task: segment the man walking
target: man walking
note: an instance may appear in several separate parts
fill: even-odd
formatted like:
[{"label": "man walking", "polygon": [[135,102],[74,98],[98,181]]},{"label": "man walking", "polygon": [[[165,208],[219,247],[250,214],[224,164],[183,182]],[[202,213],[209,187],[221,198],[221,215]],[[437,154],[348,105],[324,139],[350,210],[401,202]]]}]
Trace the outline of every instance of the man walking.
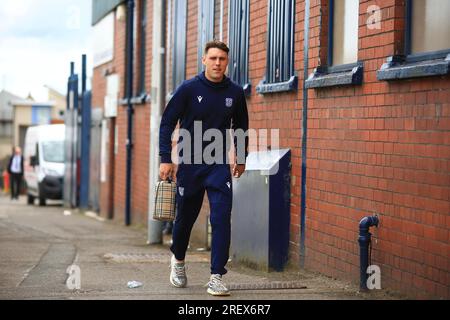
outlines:
[{"label": "man walking", "polygon": [[[187,286],[187,279],[184,261],[192,228],[200,211],[206,190],[211,209],[210,218],[212,229],[211,258],[211,274],[207,292],[212,295],[225,296],[230,294],[221,276],[227,273],[225,267],[229,258],[231,231],[232,182],[226,142],[229,129],[242,129],[245,133],[248,129],[248,114],[245,96],[242,88],[225,76],[228,63],[228,48],[224,42],[212,41],[206,44],[202,61],[206,70],[194,78],[186,81],[179,87],[165,109],[160,125],[160,153],[161,159],[160,176],[163,181],[174,177],[175,172],[171,157],[172,146],[171,136],[179,120],[181,130],[190,133],[191,141],[183,137],[178,141],[188,145],[183,150],[182,160],[176,173],[177,189],[177,214],[172,233],[173,237],[170,282],[175,286],[181,288]],[[208,145],[203,139],[203,133],[209,130],[221,133],[221,141],[223,149],[219,148],[210,154],[218,161],[212,163],[203,158],[203,153],[209,150]],[[238,146],[235,139],[237,157],[232,167],[233,176],[239,178],[245,170],[245,159],[247,155],[248,140],[245,138],[245,146]],[[201,138],[195,135],[201,127]],[[185,149],[193,151],[189,154]]]},{"label": "man walking", "polygon": [[11,199],[19,199],[20,190],[22,179],[24,172],[23,157],[21,153],[21,147],[15,147],[14,152],[9,161],[8,167],[8,171],[10,175],[11,191]]}]

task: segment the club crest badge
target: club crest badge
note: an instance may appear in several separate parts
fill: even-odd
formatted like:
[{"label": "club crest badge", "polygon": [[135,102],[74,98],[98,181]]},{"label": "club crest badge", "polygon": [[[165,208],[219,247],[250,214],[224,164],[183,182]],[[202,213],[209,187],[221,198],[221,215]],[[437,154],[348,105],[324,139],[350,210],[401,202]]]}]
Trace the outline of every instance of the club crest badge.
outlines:
[{"label": "club crest badge", "polygon": [[179,190],[179,194],[180,196],[184,196],[184,187],[179,187],[178,190]]},{"label": "club crest badge", "polygon": [[231,98],[226,98],[225,100],[225,104],[227,108],[232,107],[233,103],[233,99]]}]

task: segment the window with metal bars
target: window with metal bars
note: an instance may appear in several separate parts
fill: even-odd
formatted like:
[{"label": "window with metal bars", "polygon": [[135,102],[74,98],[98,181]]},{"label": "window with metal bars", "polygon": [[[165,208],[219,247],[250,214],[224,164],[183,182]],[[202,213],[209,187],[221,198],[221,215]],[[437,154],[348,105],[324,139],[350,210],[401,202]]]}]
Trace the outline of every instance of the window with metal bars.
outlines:
[{"label": "window with metal bars", "polygon": [[294,71],[294,35],[295,13],[295,0],[269,0],[268,5],[267,59],[266,74],[265,79],[257,86],[257,92],[261,93],[265,93],[296,90],[297,86],[297,78]]},{"label": "window with metal bars", "polygon": [[214,1],[208,0],[199,0],[198,5],[198,52],[198,71],[199,73],[204,70],[202,62],[203,53],[206,43],[214,39]]},{"label": "window with metal bars", "polygon": [[186,42],[187,4],[187,0],[174,0],[174,7],[173,30],[173,42],[172,49],[173,47],[172,58],[172,87],[173,93],[181,83],[185,80],[186,72]]},{"label": "window with metal bars", "polygon": [[229,36],[228,34],[230,52],[229,55],[229,77],[236,83],[242,86],[246,94],[250,94],[250,85],[248,75],[248,56],[249,34],[249,8],[250,0],[235,0],[229,2]]}]

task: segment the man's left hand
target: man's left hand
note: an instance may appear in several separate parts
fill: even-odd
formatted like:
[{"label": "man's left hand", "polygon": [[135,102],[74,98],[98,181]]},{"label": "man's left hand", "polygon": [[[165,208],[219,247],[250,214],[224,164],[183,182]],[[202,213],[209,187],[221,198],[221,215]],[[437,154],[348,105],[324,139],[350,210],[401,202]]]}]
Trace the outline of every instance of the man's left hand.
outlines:
[{"label": "man's left hand", "polygon": [[245,164],[234,164],[233,169],[233,177],[238,178],[244,173],[245,169]]}]

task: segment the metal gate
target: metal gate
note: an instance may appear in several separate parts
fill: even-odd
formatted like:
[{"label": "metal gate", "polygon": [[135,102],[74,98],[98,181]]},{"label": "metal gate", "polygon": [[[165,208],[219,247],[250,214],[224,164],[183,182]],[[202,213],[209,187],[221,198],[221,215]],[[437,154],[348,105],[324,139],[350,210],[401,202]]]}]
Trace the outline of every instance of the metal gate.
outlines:
[{"label": "metal gate", "polygon": [[81,93],[79,93],[79,80],[78,75],[74,73],[75,63],[71,61],[71,72],[68,80],[67,109],[65,115],[65,123],[66,127],[65,138],[65,168],[63,198],[65,207],[79,207],[87,210],[89,194],[90,145],[91,105],[91,92],[86,90],[86,55],[82,55],[82,62]]},{"label": "metal gate", "polygon": [[[90,149],[90,178],[89,201],[89,206],[93,211],[100,212],[100,206],[99,202],[100,196],[100,192],[101,152],[101,148],[95,147]],[[100,107],[92,109],[91,128],[91,146],[101,146],[101,128],[103,115],[103,111]]]},{"label": "metal gate", "polygon": [[77,193],[77,171],[78,149],[78,109],[79,105],[78,86],[78,76],[74,72],[74,65],[72,62],[71,67],[71,74],[69,78],[68,85],[67,108],[65,115],[65,123],[66,127],[65,138],[65,169],[63,193],[64,205],[67,207],[77,207]]}]

